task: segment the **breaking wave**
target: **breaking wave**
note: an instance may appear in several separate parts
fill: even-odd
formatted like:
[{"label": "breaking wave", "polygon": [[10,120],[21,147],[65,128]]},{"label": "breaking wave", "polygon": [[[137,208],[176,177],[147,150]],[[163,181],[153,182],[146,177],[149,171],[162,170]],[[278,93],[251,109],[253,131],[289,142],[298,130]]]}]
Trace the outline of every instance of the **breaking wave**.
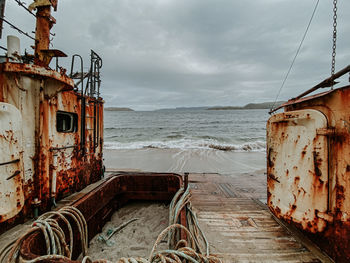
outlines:
[{"label": "breaking wave", "polygon": [[213,140],[196,140],[183,139],[179,140],[159,141],[149,141],[127,142],[124,143],[120,142],[105,142],[104,147],[106,149],[148,149],[146,148],[154,149],[209,149],[221,151],[244,152],[261,152],[265,151],[266,146],[266,142],[260,140],[251,142],[247,142],[240,144],[223,144]]}]

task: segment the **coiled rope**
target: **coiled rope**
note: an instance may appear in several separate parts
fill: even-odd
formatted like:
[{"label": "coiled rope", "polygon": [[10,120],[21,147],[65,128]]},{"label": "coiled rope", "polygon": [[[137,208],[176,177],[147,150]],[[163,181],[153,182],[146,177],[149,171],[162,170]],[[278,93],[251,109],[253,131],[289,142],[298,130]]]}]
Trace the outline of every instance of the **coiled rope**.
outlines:
[{"label": "coiled rope", "polygon": [[[15,241],[11,242],[0,251],[0,263],[3,263],[7,257],[7,263],[18,262],[20,255],[20,251],[23,241],[29,236],[40,231],[43,235],[45,240],[47,255],[41,256],[31,260],[27,260],[21,259],[22,262],[33,263],[43,260],[50,259],[65,259],[70,260],[72,254],[74,237],[72,227],[68,219],[69,217],[75,222],[78,229],[81,240],[82,253],[86,257],[88,246],[88,233],[86,220],[82,214],[77,208],[71,206],[67,206],[57,211],[48,212],[40,216],[37,220],[33,222],[32,227],[23,235]],[[67,227],[69,234],[69,248],[67,244],[64,232],[55,219],[52,218],[55,216],[59,217]]]},{"label": "coiled rope", "polygon": [[[25,263],[33,263],[44,260],[70,260],[72,255],[74,238],[72,227],[68,219],[69,218],[75,222],[81,238],[81,243],[83,258],[82,263],[105,263],[110,261],[104,260],[97,260],[93,261],[87,254],[88,248],[88,232],[86,220],[80,211],[74,207],[69,206],[61,208],[59,211],[53,211],[45,213],[36,220],[28,231],[16,241],[9,243],[0,253],[0,263],[3,263],[7,256],[7,263],[18,262],[20,260]],[[193,211],[190,200],[191,196],[189,189],[181,188],[175,195],[169,207],[169,226],[160,233],[147,259],[140,257],[122,258],[118,260],[118,263],[183,263],[187,262],[198,263],[221,263],[220,259],[210,254],[208,242],[198,223],[197,217]],[[40,256],[32,260],[28,260],[20,259],[20,251],[23,241],[30,235],[41,231],[45,240],[47,255]],[[54,217],[61,219],[67,228],[69,235],[69,247],[64,232]],[[180,214],[183,209],[186,211],[187,223],[188,228],[178,223]],[[159,251],[156,250],[159,244],[168,234],[168,249]],[[186,235],[186,240],[180,238],[179,230],[184,231]]]},{"label": "coiled rope", "polygon": [[[222,261],[218,258],[210,254],[208,241],[200,227],[196,216],[194,212],[190,201],[191,197],[191,194],[188,188],[187,189],[181,188],[175,195],[170,204],[169,209],[169,226],[160,233],[152,249],[148,259],[139,257],[120,258],[117,263],[182,263],[186,262],[199,263],[221,263]],[[157,247],[161,241],[165,238],[168,233],[168,243],[169,249],[160,251],[156,251]],[[183,209],[186,209],[187,224],[188,228],[178,223],[180,214]],[[187,240],[182,239],[178,240],[179,230],[183,230],[186,234]],[[96,260],[94,263],[98,263]]]}]

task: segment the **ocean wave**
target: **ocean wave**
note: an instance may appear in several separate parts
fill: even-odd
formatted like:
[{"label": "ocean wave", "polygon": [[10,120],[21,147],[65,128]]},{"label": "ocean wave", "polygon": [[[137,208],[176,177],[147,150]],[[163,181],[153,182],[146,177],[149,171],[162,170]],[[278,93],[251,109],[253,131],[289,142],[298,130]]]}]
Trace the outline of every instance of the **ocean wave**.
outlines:
[{"label": "ocean wave", "polygon": [[180,139],[182,140],[158,141],[143,141],[123,143],[119,142],[105,142],[104,147],[106,149],[148,149],[146,148],[155,149],[208,149],[220,151],[246,152],[261,152],[265,151],[266,145],[265,141],[259,141],[245,142],[241,144],[223,144],[213,140],[198,140]]},{"label": "ocean wave", "polygon": [[253,152],[251,151],[258,152],[265,151],[266,145],[266,143],[262,141],[257,141],[253,142],[249,142],[238,145],[226,145],[210,144],[209,147],[210,148],[222,151],[234,151]]},{"label": "ocean wave", "polygon": [[175,135],[170,135],[166,136],[166,138],[171,139],[179,139],[184,137],[184,135],[178,134],[173,134]]}]

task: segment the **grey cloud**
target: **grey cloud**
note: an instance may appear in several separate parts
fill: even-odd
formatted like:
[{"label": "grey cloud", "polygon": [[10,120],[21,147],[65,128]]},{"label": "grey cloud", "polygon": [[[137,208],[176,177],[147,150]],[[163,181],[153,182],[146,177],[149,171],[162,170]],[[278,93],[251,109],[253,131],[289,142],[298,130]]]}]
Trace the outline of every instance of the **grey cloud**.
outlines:
[{"label": "grey cloud", "polygon": [[[82,53],[87,61],[90,47],[98,52],[104,59],[103,76],[103,92],[107,106],[129,106],[138,109],[152,109],[163,107],[214,105],[241,105],[246,103],[274,100],[276,95],[301,39],[316,1],[293,0],[261,0],[249,1],[227,0],[111,0],[102,1],[60,0],[58,12],[53,14],[58,20],[53,30],[56,34],[54,41],[55,48],[64,50],[67,54]],[[332,11],[332,1],[320,1],[319,7],[303,47],[280,98],[286,99],[297,94],[329,76],[330,66]],[[339,8],[337,65],[338,69],[349,64],[350,1],[340,1]],[[27,30],[34,30],[33,19],[18,16],[16,12],[23,12],[9,0],[7,12],[20,24],[26,26]],[[68,68],[69,59],[64,62]]]}]

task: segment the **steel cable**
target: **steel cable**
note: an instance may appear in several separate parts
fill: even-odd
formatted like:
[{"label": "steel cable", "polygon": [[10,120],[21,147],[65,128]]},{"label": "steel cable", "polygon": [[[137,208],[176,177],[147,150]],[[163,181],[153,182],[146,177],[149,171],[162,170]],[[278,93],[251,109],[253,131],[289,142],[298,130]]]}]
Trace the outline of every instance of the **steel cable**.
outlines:
[{"label": "steel cable", "polygon": [[300,51],[304,41],[308,32],[315,14],[318,6],[319,4],[319,0],[317,0],[317,1],[310,19],[303,36],[301,41],[299,45],[295,55],[289,68],[285,77],[279,90],[277,94],[274,102],[270,110],[270,114],[271,114],[273,110],[281,92],[286,82],[293,67],[297,57]]}]

